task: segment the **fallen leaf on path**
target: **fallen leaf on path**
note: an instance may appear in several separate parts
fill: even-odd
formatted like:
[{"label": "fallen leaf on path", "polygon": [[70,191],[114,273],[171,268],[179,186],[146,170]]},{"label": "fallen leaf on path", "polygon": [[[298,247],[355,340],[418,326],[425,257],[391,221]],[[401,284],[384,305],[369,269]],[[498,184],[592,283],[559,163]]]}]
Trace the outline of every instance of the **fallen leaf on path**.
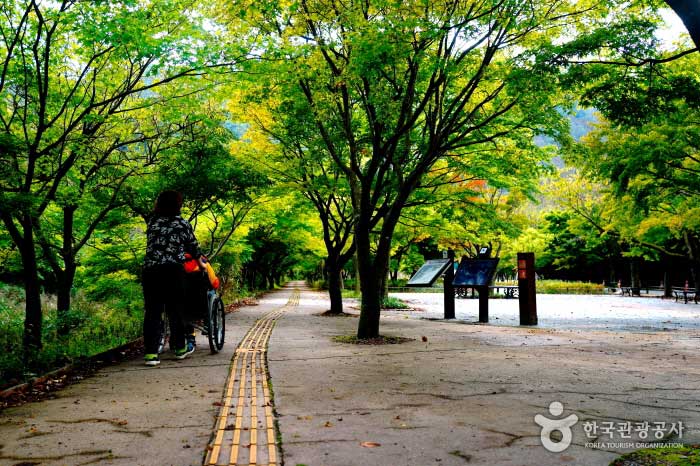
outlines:
[{"label": "fallen leaf on path", "polygon": [[329,421],[327,421],[324,425],[324,427],[333,427],[333,424]]},{"label": "fallen leaf on path", "polygon": [[362,442],[361,445],[362,447],[369,448],[380,447],[381,445],[380,443],[374,442]]}]

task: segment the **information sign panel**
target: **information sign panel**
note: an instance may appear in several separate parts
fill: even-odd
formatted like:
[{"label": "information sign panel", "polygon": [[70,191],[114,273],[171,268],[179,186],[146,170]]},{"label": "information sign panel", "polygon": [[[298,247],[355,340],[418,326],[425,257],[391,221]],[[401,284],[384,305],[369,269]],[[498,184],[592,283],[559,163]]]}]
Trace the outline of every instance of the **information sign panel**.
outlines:
[{"label": "information sign panel", "polygon": [[439,276],[443,274],[451,262],[451,259],[436,259],[434,260],[428,260],[407,283],[407,286],[422,286],[429,287],[436,281]]},{"label": "information sign panel", "polygon": [[453,282],[454,286],[489,286],[493,279],[499,259],[473,259],[463,258],[458,268]]}]

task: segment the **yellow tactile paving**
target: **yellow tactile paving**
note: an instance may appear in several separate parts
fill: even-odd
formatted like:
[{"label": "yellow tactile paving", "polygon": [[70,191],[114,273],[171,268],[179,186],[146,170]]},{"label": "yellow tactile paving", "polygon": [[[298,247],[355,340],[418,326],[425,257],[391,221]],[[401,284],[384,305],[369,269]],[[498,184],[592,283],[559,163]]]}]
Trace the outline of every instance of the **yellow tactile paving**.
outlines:
[{"label": "yellow tactile paving", "polygon": [[234,465],[260,465],[277,466],[278,458],[272,404],[269,388],[269,378],[265,356],[267,345],[275,323],[285,312],[297,306],[299,302],[299,290],[295,289],[286,304],[280,308],[270,312],[257,320],[241,341],[230,364],[229,375],[223,394],[220,411],[215,424],[213,438],[208,447],[208,453],[204,464],[209,466]]}]

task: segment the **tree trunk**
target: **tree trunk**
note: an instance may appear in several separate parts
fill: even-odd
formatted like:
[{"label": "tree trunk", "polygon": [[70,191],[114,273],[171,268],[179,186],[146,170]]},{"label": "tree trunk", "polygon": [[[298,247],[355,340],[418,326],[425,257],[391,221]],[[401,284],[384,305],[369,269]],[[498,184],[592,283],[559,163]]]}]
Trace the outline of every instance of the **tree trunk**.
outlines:
[{"label": "tree trunk", "polygon": [[357,251],[353,255],[354,272],[355,276],[355,291],[358,293],[362,292],[361,291],[361,285],[359,267],[359,263]]},{"label": "tree trunk", "polygon": [[398,280],[398,274],[400,270],[403,254],[402,250],[399,250],[394,257],[394,258],[396,262],[394,270],[390,270],[390,279],[396,281]]},{"label": "tree trunk", "polygon": [[368,269],[361,268],[360,272],[362,283],[361,315],[359,320],[357,338],[362,339],[377,338],[379,335],[380,307],[381,303],[381,287],[380,282],[371,267]]},{"label": "tree trunk", "polygon": [[632,258],[630,263],[631,281],[632,295],[637,296],[641,296],[641,289],[640,291],[641,286],[639,268],[639,258]]},{"label": "tree trunk", "polygon": [[326,269],[329,297],[331,306],[328,312],[330,314],[341,314],[343,311],[342,296],[342,279],[341,275],[342,267],[338,267],[338,262],[329,257],[326,263]]},{"label": "tree trunk", "polygon": [[59,335],[67,335],[69,331],[66,316],[70,309],[71,301],[71,292],[74,280],[76,268],[75,256],[75,252],[73,248],[73,237],[74,215],[77,206],[66,206],[63,210],[63,245],[60,253],[64,264],[63,270],[56,270],[57,280],[57,303],[58,331]]},{"label": "tree trunk", "polygon": [[[357,213],[357,219],[355,233],[355,243],[357,251],[361,281],[362,295],[362,303],[357,335],[359,339],[379,337],[380,308],[385,290],[389,268],[392,238],[402,210],[409,196],[417,184],[420,177],[416,177],[411,181],[407,181],[393,200],[392,205],[381,219],[381,230],[377,238],[375,251],[373,256],[371,245],[371,231],[373,224],[374,206],[371,205],[368,189],[364,193],[354,192],[354,196],[361,194],[353,200],[353,205]],[[358,187],[354,185],[353,192]],[[379,223],[376,217],[375,224]]]},{"label": "tree trunk", "polygon": [[35,247],[34,231],[32,218],[26,214],[19,216],[20,230],[15,223],[13,217],[6,211],[0,210],[0,217],[7,230],[20,253],[22,265],[22,273],[24,281],[25,299],[25,315],[23,341],[23,360],[26,366],[30,355],[42,347],[42,312],[40,283],[38,271],[38,265]]},{"label": "tree trunk", "polygon": [[381,293],[381,303],[382,303],[387,299],[388,295],[389,272],[389,271],[387,266],[387,272],[383,274],[380,278],[381,278],[381,283],[380,287]]},{"label": "tree trunk", "polygon": [[386,219],[374,255],[371,254],[369,221],[365,222],[358,221],[358,227],[355,234],[358,256],[362,297],[361,312],[358,327],[357,338],[362,339],[375,338],[379,336],[380,311],[388,270],[391,244],[390,240],[394,225]]},{"label": "tree trunk", "polygon": [[700,48],[700,0],[666,0],[666,2],[682,20],[688,31],[696,47]]},{"label": "tree trunk", "polygon": [[76,269],[76,264],[71,256],[71,260],[65,264],[65,269],[58,274],[57,279],[57,311],[58,325],[57,330],[59,335],[67,335],[70,329],[68,325],[67,313],[70,309],[71,303],[71,295]]},{"label": "tree trunk", "polygon": [[663,289],[664,297],[667,298],[671,298],[672,296],[672,284],[670,276],[668,270],[665,270],[664,273],[663,285]]},{"label": "tree trunk", "polygon": [[698,252],[700,249],[700,242],[697,237],[692,235],[686,230],[684,233],[684,239],[690,260],[690,269],[693,282],[696,293],[700,292],[700,283],[698,279],[698,270],[700,270],[700,255]]},{"label": "tree trunk", "polygon": [[248,290],[252,292],[253,291],[255,290],[256,286],[256,274],[253,270],[249,270],[247,275],[248,281],[247,279],[248,285]]},{"label": "tree trunk", "polygon": [[365,212],[361,212],[357,224],[355,235],[355,239],[357,250],[357,258],[361,287],[361,312],[358,327],[357,338],[362,339],[375,338],[379,336],[379,330],[382,278],[386,272],[386,266],[377,268],[379,250],[376,251],[377,256],[372,256],[370,235],[371,225],[368,216]]},{"label": "tree trunk", "polygon": [[40,283],[38,272],[38,266],[34,242],[33,232],[31,224],[31,220],[25,217],[24,222],[24,234],[22,243],[19,247],[22,260],[25,294],[25,311],[24,334],[23,342],[24,348],[24,355],[25,363],[30,353],[42,347],[42,313]]}]

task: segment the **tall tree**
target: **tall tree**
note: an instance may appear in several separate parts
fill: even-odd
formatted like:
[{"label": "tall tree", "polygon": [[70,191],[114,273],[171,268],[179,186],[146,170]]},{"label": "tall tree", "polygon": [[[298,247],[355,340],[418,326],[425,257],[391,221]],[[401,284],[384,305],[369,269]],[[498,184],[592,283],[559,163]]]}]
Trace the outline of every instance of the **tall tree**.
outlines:
[{"label": "tall tree", "polygon": [[[230,54],[203,25],[203,17],[192,13],[195,6],[190,2],[156,0],[147,6],[127,1],[86,3],[69,0],[46,2],[11,0],[0,5],[0,96],[0,122],[3,160],[12,170],[3,174],[0,207],[0,218],[21,254],[26,294],[25,348],[41,346],[41,303],[38,271],[37,238],[43,226],[44,216],[56,200],[63,185],[72,183],[70,172],[89,154],[88,146],[112,118],[163,99],[163,90],[183,79],[200,77],[209,69],[221,66]],[[65,219],[70,224],[72,212],[69,207]],[[208,87],[209,83],[199,79],[199,87]],[[70,248],[73,238],[65,242]]]},{"label": "tall tree", "polygon": [[584,84],[584,101],[598,108],[606,120],[584,140],[584,147],[570,159],[588,174],[610,184],[612,199],[629,210],[615,223],[615,229],[635,245],[661,253],[662,258],[684,255],[690,258],[693,277],[697,288],[700,265],[700,234],[696,220],[700,186],[698,182],[700,171],[698,152],[700,148],[697,130],[700,112],[700,79],[695,71],[700,61],[700,54],[694,53],[663,63],[649,63],[643,72],[630,72],[608,67],[593,80]]},{"label": "tall tree", "polygon": [[[294,100],[294,96],[282,96],[281,101],[259,102],[257,92],[260,86],[249,86],[255,89],[246,96],[244,104],[237,103],[236,108],[245,107],[245,113],[237,115],[252,123],[245,135],[246,139],[254,142],[247,144],[243,151],[252,163],[261,166],[284,187],[299,190],[317,211],[321,223],[323,239],[327,254],[324,264],[324,273],[328,288],[330,303],[329,315],[343,313],[342,294],[342,271],[347,262],[353,257],[355,250],[353,239],[354,223],[349,186],[341,171],[333,162],[313,123],[308,117],[310,109],[305,99]],[[270,110],[274,110],[276,104],[288,110],[277,119],[270,118]]]},{"label": "tall tree", "polygon": [[548,70],[534,69],[532,48],[549,42],[548,32],[585,12],[576,10],[567,2],[528,3],[512,2],[426,2],[355,1],[305,0],[288,9],[265,3],[266,16],[251,19],[274,36],[275,56],[287,58],[275,68],[275,87],[281,95],[300,95],[306,100],[311,120],[325,146],[325,152],[350,185],[355,227],[354,240],[357,251],[362,291],[362,307],[357,336],[364,338],[378,336],[381,284],[387,273],[393,234],[402,212],[421,185],[424,176],[440,159],[459,159],[472,174],[492,182],[501,173],[532,162],[498,150],[500,141],[508,136],[527,146],[534,130],[547,131],[558,117],[547,94],[554,82],[545,77]]},{"label": "tall tree", "polygon": [[159,161],[161,154],[184,142],[191,137],[196,137],[198,122],[186,116],[175,122],[160,121],[157,115],[140,113],[140,118],[128,118],[126,123],[113,117],[109,124],[104,124],[80,146],[83,154],[65,176],[65,182],[60,185],[53,200],[43,214],[40,222],[35,225],[37,242],[41,249],[42,257],[49,265],[56,279],[58,321],[70,308],[71,296],[79,255],[99,226],[112,211],[121,209],[123,216],[127,200],[123,194],[131,178],[143,176],[148,169]]}]

